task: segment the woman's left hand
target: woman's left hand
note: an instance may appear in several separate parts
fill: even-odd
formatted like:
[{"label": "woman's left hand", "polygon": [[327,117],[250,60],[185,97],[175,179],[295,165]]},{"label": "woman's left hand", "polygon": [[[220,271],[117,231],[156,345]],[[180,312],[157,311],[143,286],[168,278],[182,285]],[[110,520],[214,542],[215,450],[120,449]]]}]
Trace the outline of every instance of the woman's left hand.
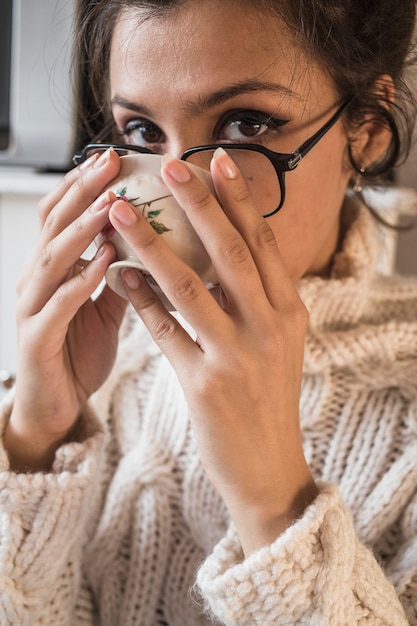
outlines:
[{"label": "woman's left hand", "polygon": [[210,255],[227,302],[223,310],[194,272],[172,252],[151,226],[124,201],[115,202],[110,212],[111,223],[136,252],[176,308],[198,333],[196,342],[169,313],[143,278],[133,270],[125,270],[123,277],[126,290],[133,305],[161,349],[173,365],[185,393],[202,462],[208,476],[228,507],[246,554],[273,541],[298,517],[317,495],[317,490],[304,456],[299,423],[299,409],[305,333],[308,322],[308,314],[285,268],[274,234],[254,203],[241,176],[232,160],[223,150],[218,150],[212,162],[212,174],[218,201],[182,161],[164,157],[162,171],[165,182],[183,208]]}]

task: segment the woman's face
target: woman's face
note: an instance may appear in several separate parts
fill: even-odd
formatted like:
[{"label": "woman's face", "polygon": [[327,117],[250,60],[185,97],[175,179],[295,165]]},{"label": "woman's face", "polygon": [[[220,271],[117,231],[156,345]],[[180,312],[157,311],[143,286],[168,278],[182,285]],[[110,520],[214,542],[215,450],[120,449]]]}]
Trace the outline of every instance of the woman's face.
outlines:
[{"label": "woman's face", "polygon": [[[171,16],[143,19],[148,13],[129,9],[119,20],[113,36],[110,61],[110,84],[113,113],[118,129],[123,132],[127,142],[148,147],[155,151],[180,157],[186,149],[199,145],[229,142],[259,143],[275,151],[291,153],[330,118],[340,104],[333,86],[325,71],[313,65],[294,44],[280,21],[239,3],[212,0],[176,10]],[[337,245],[339,230],[339,214],[347,184],[352,172],[347,159],[347,138],[340,120],[299,164],[298,168],[286,175],[286,201],[280,212],[268,218],[293,281],[308,273],[318,274],[325,271]]]}]

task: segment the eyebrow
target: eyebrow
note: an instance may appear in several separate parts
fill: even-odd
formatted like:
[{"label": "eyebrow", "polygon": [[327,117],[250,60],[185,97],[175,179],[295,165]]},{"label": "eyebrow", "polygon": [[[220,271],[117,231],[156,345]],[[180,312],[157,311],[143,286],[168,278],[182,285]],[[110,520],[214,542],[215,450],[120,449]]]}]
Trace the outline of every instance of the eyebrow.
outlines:
[{"label": "eyebrow", "polygon": [[[199,97],[194,101],[186,101],[182,103],[185,110],[189,115],[198,115],[216,106],[234,98],[240,95],[262,91],[294,97],[300,100],[301,96],[288,88],[278,83],[261,81],[254,79],[250,79],[245,81],[241,81],[218,90],[205,96]],[[111,100],[111,105],[116,105],[143,115],[151,116],[151,111],[147,107],[128,100],[117,94]]]}]

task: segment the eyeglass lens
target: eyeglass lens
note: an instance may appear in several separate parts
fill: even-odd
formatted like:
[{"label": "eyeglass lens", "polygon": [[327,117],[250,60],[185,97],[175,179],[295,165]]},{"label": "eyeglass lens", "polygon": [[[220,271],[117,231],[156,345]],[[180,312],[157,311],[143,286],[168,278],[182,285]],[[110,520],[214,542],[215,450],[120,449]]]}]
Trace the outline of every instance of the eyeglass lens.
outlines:
[{"label": "eyeglass lens", "polygon": [[[261,153],[256,151],[227,149],[226,150],[239,169],[244,178],[255,204],[263,215],[267,215],[275,211],[279,205],[281,200],[281,189],[275,169],[269,159]],[[209,171],[214,152],[214,150],[205,150],[192,154],[187,157],[187,161]],[[95,146],[86,153],[86,159],[93,154],[102,152],[107,148],[98,146]],[[117,147],[117,151],[120,156],[137,153],[134,151]]]},{"label": "eyeglass lens", "polygon": [[[223,146],[239,169],[254,200],[255,204],[264,216],[274,211],[279,206],[281,198],[281,190],[276,172],[271,162],[264,154],[255,151],[227,149]],[[209,169],[214,150],[207,150],[195,153],[187,157],[187,161],[192,163],[205,169]]]},{"label": "eyeglass lens", "polygon": [[[87,149],[85,153],[84,160],[86,160],[93,155],[96,154],[100,155],[107,150],[110,144],[104,144],[101,146],[97,144],[92,146]],[[129,149],[125,149],[120,146],[118,146],[115,150],[119,156],[125,156],[131,154],[137,154],[137,152]]]}]

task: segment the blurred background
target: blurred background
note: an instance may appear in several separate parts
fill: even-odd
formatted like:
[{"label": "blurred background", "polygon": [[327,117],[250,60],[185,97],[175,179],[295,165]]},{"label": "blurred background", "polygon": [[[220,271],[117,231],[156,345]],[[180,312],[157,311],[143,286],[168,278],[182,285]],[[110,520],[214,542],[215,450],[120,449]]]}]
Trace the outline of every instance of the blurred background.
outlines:
[{"label": "blurred background", "polygon": [[[17,366],[16,334],[15,330],[16,280],[21,267],[33,250],[37,235],[37,219],[36,210],[39,199],[53,187],[71,165],[72,154],[90,138],[77,115],[77,100],[88,100],[84,77],[85,69],[82,58],[72,58],[72,44],[88,0],[0,0],[0,388],[10,384]],[[375,200],[389,220],[407,225],[416,215],[417,171],[417,145],[405,164],[392,174],[397,189],[384,195],[379,194]],[[385,257],[382,261],[382,271],[417,275],[417,223],[414,229],[384,235]],[[414,68],[414,80],[417,88],[416,68]]]}]

